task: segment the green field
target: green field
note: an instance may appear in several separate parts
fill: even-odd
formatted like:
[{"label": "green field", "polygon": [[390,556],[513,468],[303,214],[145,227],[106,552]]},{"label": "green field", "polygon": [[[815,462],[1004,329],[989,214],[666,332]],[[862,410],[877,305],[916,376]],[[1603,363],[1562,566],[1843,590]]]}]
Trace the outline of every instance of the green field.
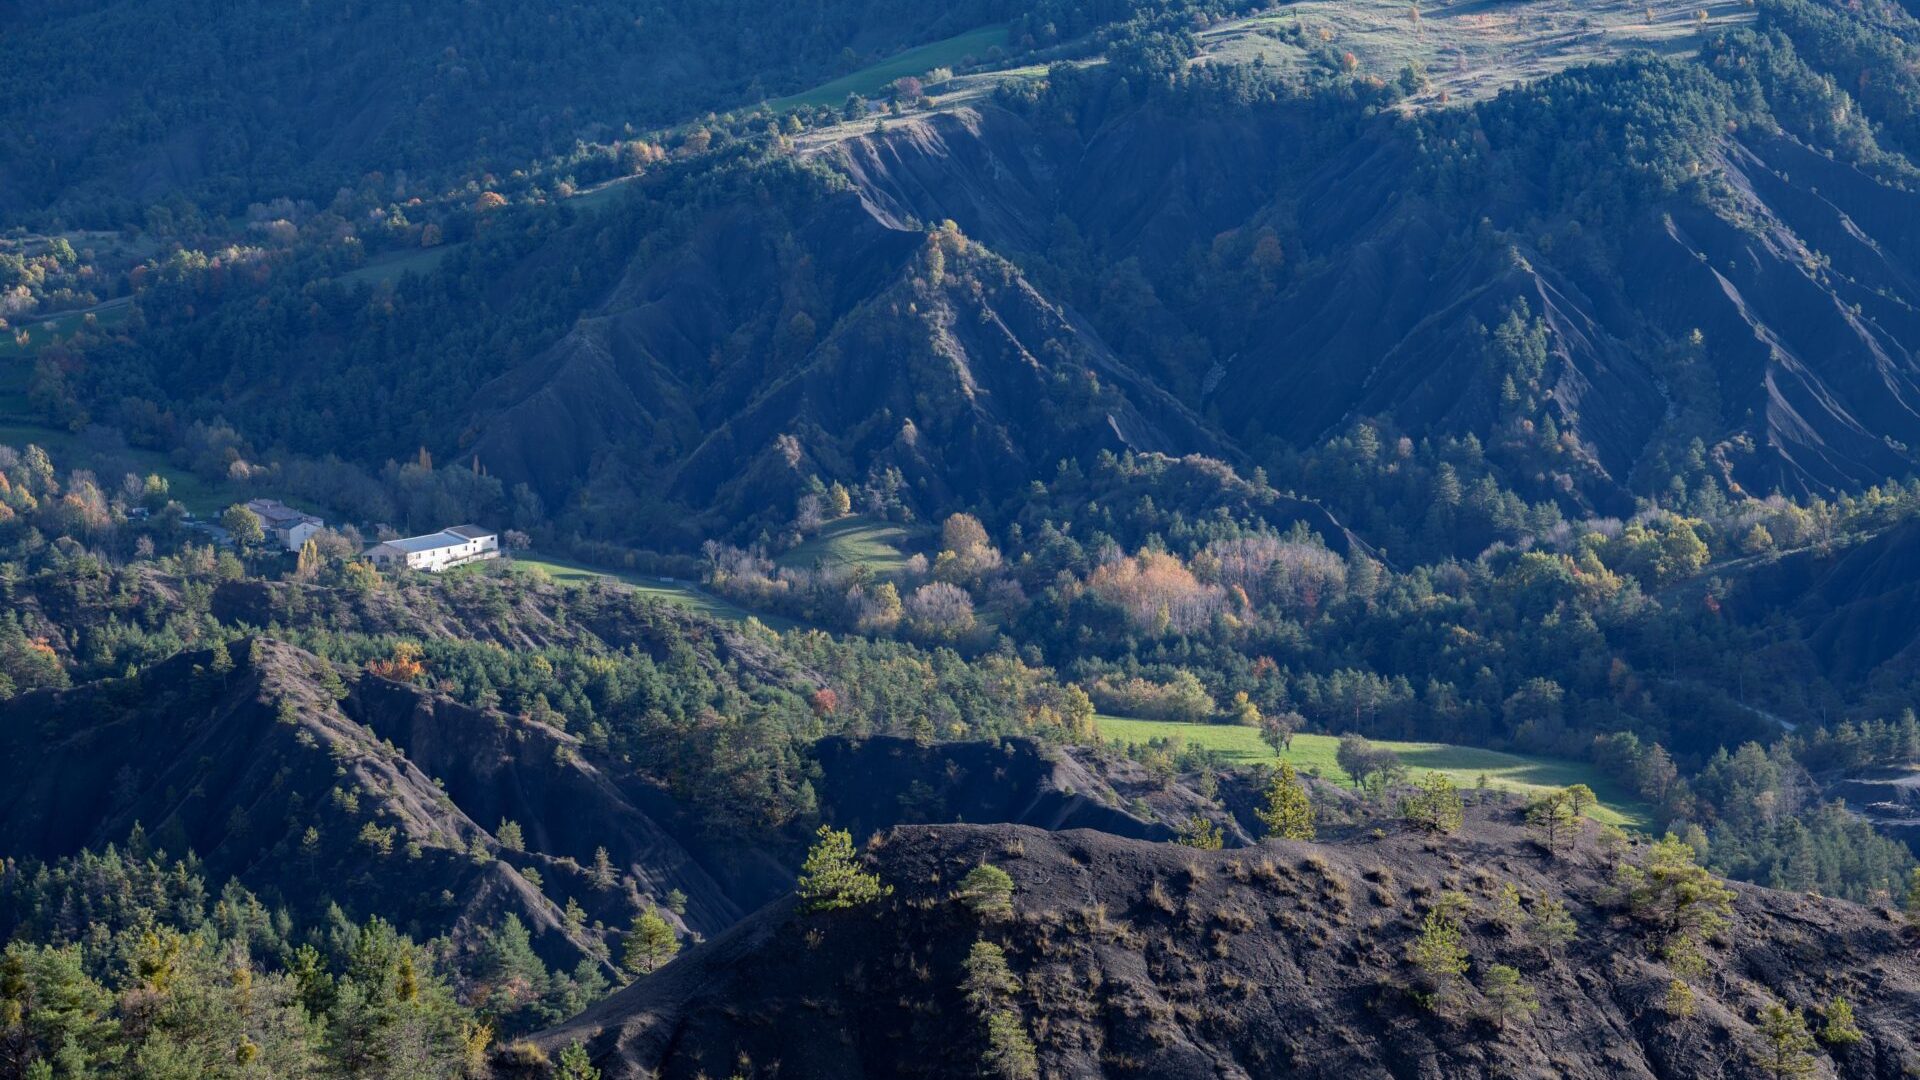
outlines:
[{"label": "green field", "polygon": [[[1633,827],[1645,824],[1644,808],[1617,784],[1604,777],[1593,766],[1569,760],[1529,756],[1449,744],[1375,740],[1375,745],[1392,750],[1413,773],[1442,772],[1463,789],[1475,787],[1483,774],[1495,788],[1535,793],[1579,783],[1587,784],[1601,800],[1590,816],[1605,823]],[[1154,738],[1180,737],[1190,746],[1211,749],[1233,764],[1271,763],[1280,759],[1253,728],[1231,725],[1199,724],[1132,719],[1101,715],[1096,720],[1103,738],[1140,745]],[[1336,736],[1298,734],[1285,758],[1303,772],[1316,771],[1320,777],[1344,784],[1351,780],[1334,760],[1339,740]]]},{"label": "green field", "polygon": [[853,515],[831,523],[805,542],[778,557],[777,562],[781,567],[810,568],[817,564],[842,565],[864,564],[880,574],[894,573],[904,569],[908,556],[903,549],[913,541],[914,533],[904,526],[859,515]]},{"label": "green field", "polygon": [[852,93],[872,98],[894,80],[903,76],[922,76],[934,68],[958,64],[967,57],[981,58],[989,49],[1006,45],[1009,32],[1004,25],[981,28],[899,53],[876,64],[801,93],[773,100],[767,104],[776,111],[825,105],[838,106]]},{"label": "green field", "polygon": [[345,284],[374,284],[397,281],[408,272],[424,274],[430,272],[453,251],[463,245],[457,243],[438,247],[399,251],[377,256],[359,268],[337,275],[335,281]]},{"label": "green field", "polygon": [[[125,299],[110,302],[87,311],[73,311],[42,319],[14,320],[4,332],[0,332],[0,363],[35,354],[57,337],[71,336],[79,327],[87,314],[94,314],[102,326],[113,326],[125,320],[131,312],[131,305]],[[15,333],[26,331],[27,341],[24,347],[16,340]]]},{"label": "green field", "polygon": [[213,517],[242,496],[225,484],[209,483],[191,472],[174,466],[164,454],[150,450],[120,446],[102,450],[90,445],[84,436],[32,422],[0,416],[0,444],[23,450],[28,444],[38,445],[49,453],[56,469],[63,475],[75,468],[93,470],[102,487],[110,492],[117,490],[120,476],[128,472],[143,476],[154,472],[168,479],[172,496],[196,516]]},{"label": "green field", "polygon": [[579,192],[567,204],[579,210],[599,209],[611,204],[624,192],[636,177],[617,178]]},{"label": "green field", "polygon": [[741,623],[751,617],[778,631],[793,629],[798,623],[780,616],[754,613],[703,590],[691,583],[628,571],[609,570],[561,559],[516,554],[511,562],[514,567],[539,570],[558,583],[565,585],[582,585],[595,580],[609,580],[621,583],[649,597],[676,604],[702,615]]}]

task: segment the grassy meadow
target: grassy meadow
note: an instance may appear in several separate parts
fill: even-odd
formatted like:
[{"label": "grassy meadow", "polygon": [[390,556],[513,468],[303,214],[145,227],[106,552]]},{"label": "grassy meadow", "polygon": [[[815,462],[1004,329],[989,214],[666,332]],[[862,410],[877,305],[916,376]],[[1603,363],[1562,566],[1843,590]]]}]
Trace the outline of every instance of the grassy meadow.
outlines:
[{"label": "grassy meadow", "polygon": [[[1485,774],[1491,787],[1535,793],[1583,782],[1593,789],[1601,803],[1591,814],[1598,821],[1631,827],[1644,824],[1643,810],[1629,793],[1587,763],[1448,744],[1373,740],[1375,745],[1392,750],[1413,773],[1439,772],[1447,774],[1461,789],[1472,789]],[[1253,727],[1142,720],[1101,715],[1096,721],[1103,739],[1141,745],[1155,738],[1182,738],[1188,745],[1213,750],[1233,764],[1245,765],[1273,763],[1280,759]],[[1351,781],[1335,760],[1339,738],[1328,735],[1299,734],[1284,757],[1298,769],[1343,784]]]},{"label": "grassy meadow", "polygon": [[780,555],[777,560],[780,566],[794,568],[809,568],[819,564],[838,565],[865,565],[881,576],[903,570],[909,557],[904,550],[915,538],[916,533],[905,526],[860,515],[851,515],[829,524],[797,547]]},{"label": "grassy meadow", "polygon": [[629,571],[607,569],[562,559],[521,554],[513,557],[512,566],[538,572],[563,585],[583,585],[595,580],[611,580],[634,589],[647,596],[684,607],[699,614],[741,623],[751,617],[776,630],[783,631],[798,626],[795,621],[778,616],[754,613],[703,590],[689,582]]},{"label": "grassy meadow", "polygon": [[878,63],[828,82],[807,91],[770,101],[769,106],[777,111],[824,105],[839,106],[851,93],[873,98],[895,79],[905,76],[922,76],[936,67],[951,67],[970,57],[981,58],[989,49],[1006,45],[1009,33],[1005,26],[995,25],[981,28],[899,53]]}]

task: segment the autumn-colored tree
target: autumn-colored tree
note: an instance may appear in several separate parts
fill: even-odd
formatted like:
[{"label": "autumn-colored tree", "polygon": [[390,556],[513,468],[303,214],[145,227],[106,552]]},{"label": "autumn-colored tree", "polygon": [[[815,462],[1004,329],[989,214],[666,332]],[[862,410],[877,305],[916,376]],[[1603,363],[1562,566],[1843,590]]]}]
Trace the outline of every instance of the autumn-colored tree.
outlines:
[{"label": "autumn-colored tree", "polygon": [[420,646],[410,641],[398,641],[393,647],[388,658],[368,661],[367,670],[372,674],[398,682],[414,682],[424,675],[425,667]]},{"label": "autumn-colored tree", "polygon": [[323,560],[317,544],[312,538],[308,538],[302,544],[297,556],[295,575],[302,580],[310,580],[316,576]]},{"label": "autumn-colored tree", "polygon": [[1088,578],[1087,587],[1098,597],[1123,609],[1132,627],[1154,635],[1194,633],[1207,627],[1226,606],[1226,594],[1221,585],[1202,583],[1179,558],[1166,552],[1144,551],[1135,558],[1120,558],[1099,566]]}]

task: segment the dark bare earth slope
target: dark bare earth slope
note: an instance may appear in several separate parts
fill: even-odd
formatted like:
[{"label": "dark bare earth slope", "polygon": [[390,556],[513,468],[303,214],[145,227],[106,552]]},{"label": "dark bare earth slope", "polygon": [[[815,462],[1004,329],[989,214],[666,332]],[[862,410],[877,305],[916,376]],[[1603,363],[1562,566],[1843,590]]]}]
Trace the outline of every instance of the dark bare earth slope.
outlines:
[{"label": "dark bare earth slope", "polygon": [[[783,901],[536,1041],[550,1053],[581,1041],[610,1080],[743,1074],[789,1078],[970,1077],[980,1075],[986,1030],[959,990],[968,950],[977,939],[1001,943],[1023,989],[1009,999],[1034,1037],[1043,1077],[1696,1077],[1753,1075],[1759,1010],[1777,1001],[1810,1008],[1840,994],[1853,1001],[1867,1040],[1820,1059],[1820,1075],[1897,1078],[1920,1062],[1920,975],[1907,934],[1889,914],[1817,898],[1739,886],[1732,925],[1707,947],[1711,975],[1697,981],[1697,1015],[1677,1019],[1661,1003],[1675,974],[1650,949],[1645,932],[1605,899],[1606,859],[1590,844],[1552,864],[1521,836],[1511,807],[1473,812],[1462,838],[1431,841],[1412,835],[1210,852],[1083,831],[1052,833],[1017,827],[907,827],[890,832],[869,856],[894,895],[862,910],[804,915]],[[1476,985],[1495,962],[1517,967],[1539,996],[1539,1012],[1497,1027],[1472,987],[1435,1013],[1415,1002],[1406,951],[1425,912],[1449,889],[1471,900],[1463,922]],[[1578,940],[1552,958],[1494,920],[1499,891],[1511,882],[1533,910],[1549,897],[1565,901],[1579,926]],[[1018,885],[1012,918],[984,921],[953,898],[961,876],[984,860],[1006,869]],[[502,1055],[503,1076],[525,1056]]]}]

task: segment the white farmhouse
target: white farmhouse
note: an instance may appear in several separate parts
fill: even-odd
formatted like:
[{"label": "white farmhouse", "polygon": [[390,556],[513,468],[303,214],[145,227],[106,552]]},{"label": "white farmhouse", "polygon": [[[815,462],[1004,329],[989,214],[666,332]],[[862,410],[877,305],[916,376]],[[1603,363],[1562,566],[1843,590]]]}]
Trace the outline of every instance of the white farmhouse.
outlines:
[{"label": "white farmhouse", "polygon": [[389,566],[398,565],[434,573],[471,562],[497,558],[499,554],[497,533],[470,525],[460,525],[431,534],[387,541],[369,547],[363,554],[377,565]]},{"label": "white farmhouse", "polygon": [[289,551],[298,552],[309,538],[326,526],[324,521],[318,517],[294,509],[275,499],[252,499],[244,505],[259,518],[264,532],[278,541]]}]

